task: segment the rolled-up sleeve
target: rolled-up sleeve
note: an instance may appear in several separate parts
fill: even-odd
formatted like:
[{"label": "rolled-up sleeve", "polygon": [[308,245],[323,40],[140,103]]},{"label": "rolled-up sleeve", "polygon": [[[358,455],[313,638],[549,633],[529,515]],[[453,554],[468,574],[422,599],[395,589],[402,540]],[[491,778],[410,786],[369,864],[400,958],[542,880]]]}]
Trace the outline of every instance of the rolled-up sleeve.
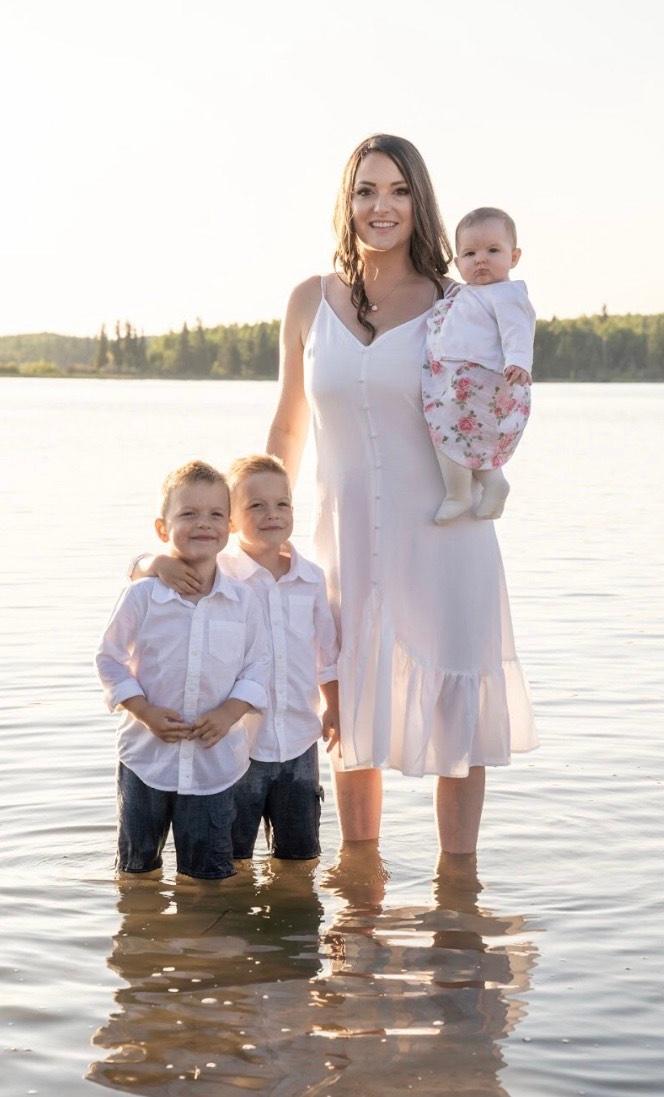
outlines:
[{"label": "rolled-up sleeve", "polygon": [[123,592],[115,606],[99,644],[95,659],[97,673],[103,688],[105,703],[110,712],[115,711],[120,704],[131,697],[146,695],[131,670],[131,658],[139,628],[145,616],[146,608],[145,592],[136,587],[130,587]]},{"label": "rolled-up sleeve", "polygon": [[265,625],[263,611],[254,593],[247,588],[244,593],[246,600],[245,639],[245,648],[243,665],[229,694],[230,698],[246,702],[259,711],[265,710],[268,702],[267,693],[271,664],[267,632]]},{"label": "rolled-up sleeve", "polygon": [[324,579],[322,578],[317,587],[314,608],[314,624],[317,653],[317,671],[319,686],[337,680],[338,675],[337,664],[339,649],[337,629],[328,601]]}]

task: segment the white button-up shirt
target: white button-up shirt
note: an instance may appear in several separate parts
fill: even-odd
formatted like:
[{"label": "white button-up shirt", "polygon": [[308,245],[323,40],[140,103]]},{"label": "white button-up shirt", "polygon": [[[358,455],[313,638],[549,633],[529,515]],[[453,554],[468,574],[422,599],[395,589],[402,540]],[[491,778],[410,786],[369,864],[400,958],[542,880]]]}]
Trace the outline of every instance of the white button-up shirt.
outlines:
[{"label": "white button-up shirt", "polygon": [[[228,578],[218,568],[211,592],[194,605],[153,577],[135,582],[123,592],[111,616],[95,659],[109,710],[113,711],[125,700],[142,694],[153,705],[174,709],[189,723],[233,697],[262,710],[267,702],[266,688],[270,667],[269,648],[261,606],[249,588]],[[150,787],[186,794],[209,795],[233,785],[249,767],[247,731],[239,722],[213,747],[205,747],[197,740],[181,740],[175,743],[164,743],[125,709],[118,731],[118,758]]]},{"label": "white button-up shirt", "polygon": [[262,714],[247,714],[243,719],[250,732],[250,756],[259,761],[284,761],[297,757],[309,748],[321,735],[319,685],[336,680],[338,650],[337,629],[328,603],[324,573],[319,567],[300,556],[290,545],[291,569],[278,580],[240,549],[220,554],[218,560],[221,568],[234,578],[242,581],[255,592],[264,608],[267,626],[272,640],[272,674],[268,695],[268,705]]},{"label": "white button-up shirt", "polygon": [[436,323],[435,307],[429,323],[429,335],[427,346],[429,357],[439,361],[445,360],[471,362],[500,373],[508,366],[514,365],[531,373],[536,319],[534,310],[528,298],[525,281],[505,281],[479,286],[462,284],[447,291],[454,299],[442,325]]}]

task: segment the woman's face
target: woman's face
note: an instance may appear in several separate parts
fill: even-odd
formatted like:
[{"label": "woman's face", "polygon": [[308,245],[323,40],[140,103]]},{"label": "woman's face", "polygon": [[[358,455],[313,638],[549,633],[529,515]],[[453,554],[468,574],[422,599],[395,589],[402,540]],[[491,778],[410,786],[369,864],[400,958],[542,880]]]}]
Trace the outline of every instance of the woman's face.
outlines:
[{"label": "woman's face", "polygon": [[365,250],[384,252],[409,243],[413,227],[412,197],[410,189],[399,168],[391,158],[381,152],[370,152],[361,162],[358,168],[352,194],[352,213],[353,227],[360,243]]}]

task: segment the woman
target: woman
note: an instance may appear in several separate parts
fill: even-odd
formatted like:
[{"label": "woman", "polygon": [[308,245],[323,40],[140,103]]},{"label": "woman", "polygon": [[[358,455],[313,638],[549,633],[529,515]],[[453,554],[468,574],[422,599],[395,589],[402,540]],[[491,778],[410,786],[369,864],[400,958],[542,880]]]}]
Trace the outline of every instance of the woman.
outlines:
[{"label": "woman", "polygon": [[332,603],[338,607],[342,646],[339,668],[341,704],[341,754],[336,773],[337,807],[345,841],[377,839],[381,815],[381,768],[396,768],[407,774],[437,774],[436,806],[441,849],[461,855],[475,851],[484,794],[484,766],[508,764],[511,749],[527,750],[537,745],[527,689],[515,653],[502,565],[492,523],[466,516],[441,528],[432,521],[440,501],[441,479],[421,408],[420,384],[427,320],[434,303],[452,283],[446,276],[451,253],[426,167],[414,145],[401,138],[379,134],[359,144],[347,164],[335,214],[337,242],[335,273],[303,282],[291,295],[282,330],[281,394],[268,441],[268,451],[281,457],[294,481],[312,409],[316,442],[318,499],[315,541],[319,562],[326,569]]}]

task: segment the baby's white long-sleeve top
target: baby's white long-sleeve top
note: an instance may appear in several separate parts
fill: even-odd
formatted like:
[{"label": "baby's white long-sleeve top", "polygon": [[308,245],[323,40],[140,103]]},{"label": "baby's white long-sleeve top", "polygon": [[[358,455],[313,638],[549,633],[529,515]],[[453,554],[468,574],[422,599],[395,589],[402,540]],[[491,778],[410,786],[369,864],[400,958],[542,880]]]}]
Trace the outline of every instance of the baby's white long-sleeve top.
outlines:
[{"label": "baby's white long-sleeve top", "polygon": [[266,708],[261,713],[249,714],[242,719],[249,731],[251,758],[262,762],[285,761],[299,756],[319,738],[321,733],[319,686],[336,680],[338,650],[337,629],[328,603],[324,573],[321,568],[301,556],[292,545],[290,570],[278,580],[238,547],[235,551],[221,553],[217,560],[223,571],[246,584],[256,595],[263,607],[272,650],[272,671]]},{"label": "baby's white long-sleeve top", "polygon": [[429,322],[428,355],[430,359],[472,362],[499,373],[512,364],[531,373],[532,369],[536,315],[528,297],[526,285],[524,281],[505,281],[479,286],[462,284],[454,292],[454,301],[441,326],[435,323],[435,314]]},{"label": "baby's white long-sleeve top", "polygon": [[[133,696],[145,696],[152,705],[177,710],[188,723],[231,698],[243,700],[257,709],[265,708],[270,667],[269,647],[260,603],[248,587],[229,578],[218,568],[211,592],[196,603],[189,602],[156,578],[146,578],[130,585],[119,598],[104,633],[95,659],[110,712]],[[124,709],[118,731],[118,758],[149,787],[183,794],[208,795],[227,789],[243,775],[249,764],[247,732],[240,722],[221,740],[209,749],[195,739],[166,744]]]}]

